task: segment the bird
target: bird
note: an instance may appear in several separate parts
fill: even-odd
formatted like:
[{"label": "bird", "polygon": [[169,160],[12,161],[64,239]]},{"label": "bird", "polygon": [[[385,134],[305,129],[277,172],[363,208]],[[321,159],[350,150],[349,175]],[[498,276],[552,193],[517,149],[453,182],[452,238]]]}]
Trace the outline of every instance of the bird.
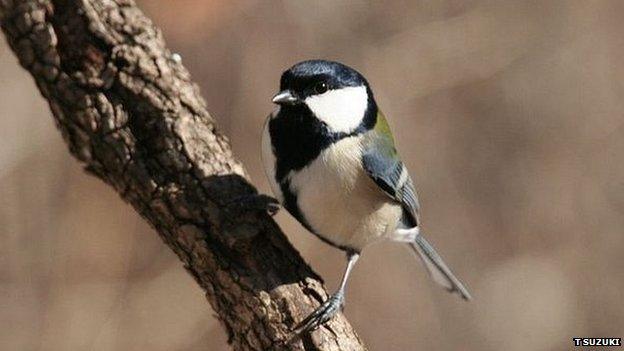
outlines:
[{"label": "bird", "polygon": [[347,281],[364,248],[373,243],[388,240],[406,244],[422,261],[433,280],[449,291],[456,293],[465,300],[470,300],[471,296],[464,284],[456,277],[433,247],[425,238],[421,229],[420,206],[413,182],[404,163],[400,159],[388,122],[376,103],[371,87],[365,77],[353,68],[339,62],[317,59],[299,62],[281,74],[279,91],[271,100],[277,107],[267,118],[262,131],[262,163],[272,191],[279,203],[310,232],[325,242],[345,252],[348,260],[338,289],[324,302],[292,329],[295,334],[311,331],[330,320],[344,304]]}]

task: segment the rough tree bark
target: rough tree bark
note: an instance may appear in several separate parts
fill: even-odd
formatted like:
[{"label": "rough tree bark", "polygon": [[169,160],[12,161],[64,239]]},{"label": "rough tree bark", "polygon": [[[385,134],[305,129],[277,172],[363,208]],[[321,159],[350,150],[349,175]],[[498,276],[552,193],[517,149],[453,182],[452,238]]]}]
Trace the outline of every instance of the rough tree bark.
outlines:
[{"label": "rough tree bark", "polygon": [[260,212],[248,212],[242,215],[230,209],[238,198],[257,192],[248,182],[243,166],[234,158],[227,140],[218,130],[188,72],[165,46],[160,32],[131,0],[0,0],[0,21],[7,40],[23,67],[31,73],[41,93],[48,101],[56,122],[72,154],[84,164],[87,171],[108,183],[154,227],[164,241],[179,257],[188,271],[205,291],[208,300],[227,331],[232,347],[237,350],[364,350],[364,346],[342,314],[317,331],[290,345],[282,344],[289,329],[319,305],[327,296],[320,279],[305,263],[269,216]]}]

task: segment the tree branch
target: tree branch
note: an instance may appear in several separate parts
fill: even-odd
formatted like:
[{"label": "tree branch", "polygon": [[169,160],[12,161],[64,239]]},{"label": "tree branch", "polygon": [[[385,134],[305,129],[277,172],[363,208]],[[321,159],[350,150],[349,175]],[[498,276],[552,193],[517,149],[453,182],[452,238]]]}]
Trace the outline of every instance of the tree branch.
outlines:
[{"label": "tree branch", "polygon": [[257,191],[247,181],[243,167],[233,156],[228,141],[218,130],[188,72],[165,46],[160,32],[141,12],[132,0],[0,0],[0,22],[9,44],[19,59],[20,64],[32,74],[41,93],[48,101],[56,122],[72,154],[84,164],[87,171],[108,183],[154,227],[164,241],[179,257],[188,271],[205,291],[208,300],[227,331],[232,347],[237,350],[363,350],[364,346],[342,314],[317,331],[290,345],[282,344],[291,327],[318,306],[327,296],[320,279],[305,263],[270,217],[263,213],[248,213],[236,216],[227,208],[230,203]]}]

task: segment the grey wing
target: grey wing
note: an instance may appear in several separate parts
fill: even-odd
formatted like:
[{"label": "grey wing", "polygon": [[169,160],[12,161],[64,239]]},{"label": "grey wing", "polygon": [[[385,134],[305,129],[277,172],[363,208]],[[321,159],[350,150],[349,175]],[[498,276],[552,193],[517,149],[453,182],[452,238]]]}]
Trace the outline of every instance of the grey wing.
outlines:
[{"label": "grey wing", "polygon": [[378,141],[365,148],[362,159],[363,167],[371,179],[389,196],[401,204],[404,209],[405,215],[403,221],[407,222],[404,226],[411,227],[419,225],[418,213],[420,207],[415,189],[411,178],[404,164],[399,158],[393,145],[383,141],[383,138],[381,143]]}]

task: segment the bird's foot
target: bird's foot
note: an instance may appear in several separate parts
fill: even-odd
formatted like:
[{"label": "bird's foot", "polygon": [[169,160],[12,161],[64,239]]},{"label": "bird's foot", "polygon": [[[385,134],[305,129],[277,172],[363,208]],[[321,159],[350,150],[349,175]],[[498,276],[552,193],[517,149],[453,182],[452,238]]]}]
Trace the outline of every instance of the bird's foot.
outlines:
[{"label": "bird's foot", "polygon": [[299,336],[304,333],[315,329],[329,321],[343,306],[345,300],[343,291],[341,290],[332,295],[320,306],[297,325],[292,332],[294,336]]},{"label": "bird's foot", "polygon": [[278,200],[265,194],[250,194],[235,199],[232,203],[227,206],[227,210],[236,215],[244,214],[245,212],[260,211],[266,211],[269,215],[274,216],[279,211],[280,207]]}]

